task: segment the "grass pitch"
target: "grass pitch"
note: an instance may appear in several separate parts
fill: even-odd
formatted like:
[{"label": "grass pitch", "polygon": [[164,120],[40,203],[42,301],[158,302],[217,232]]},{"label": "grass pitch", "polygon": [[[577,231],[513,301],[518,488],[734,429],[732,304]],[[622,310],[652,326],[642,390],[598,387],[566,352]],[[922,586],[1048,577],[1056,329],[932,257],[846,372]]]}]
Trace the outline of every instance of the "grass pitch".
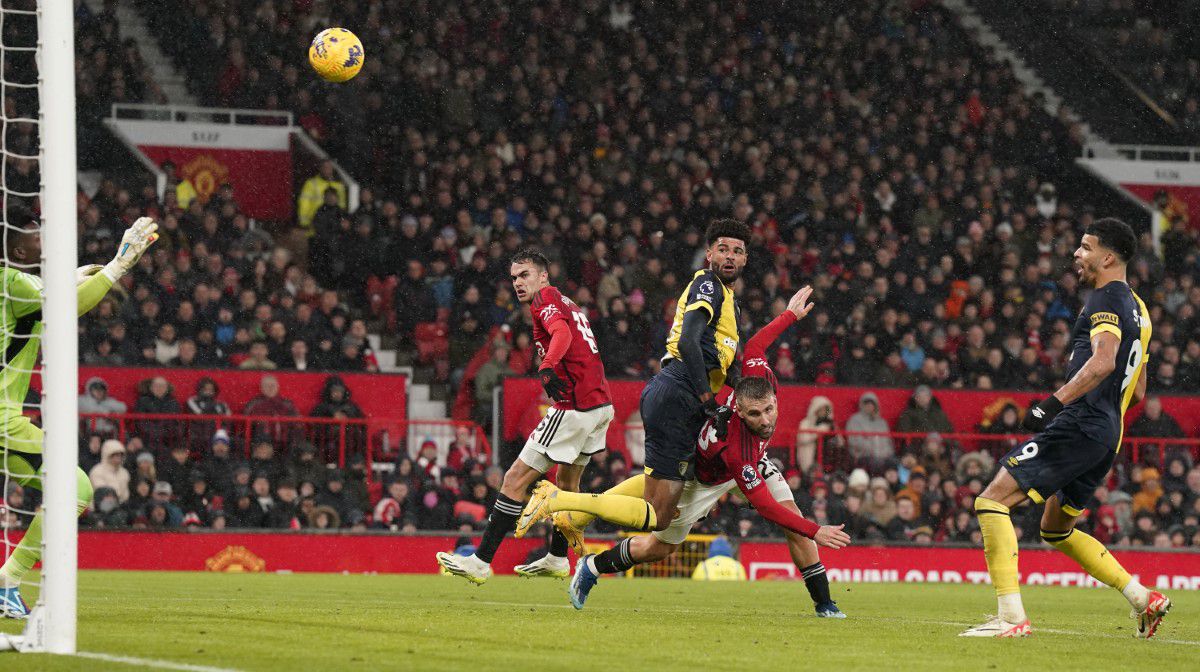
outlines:
[{"label": "grass pitch", "polygon": [[[331,670],[529,670],[542,668],[609,671],[615,669],[694,670],[843,669],[1001,670],[1030,669],[1128,670],[1151,666],[1157,670],[1195,670],[1200,659],[1200,610],[1194,593],[1173,592],[1174,608],[1154,641],[1136,641],[1125,601],[1111,590],[1043,587],[1025,589],[1026,606],[1034,622],[1034,637],[1020,641],[968,640],[954,635],[979,621],[995,603],[989,586],[893,584],[834,585],[835,598],[851,618],[843,621],[816,619],[802,582],[704,583],[685,580],[603,579],[583,612],[570,608],[563,581],[496,577],[478,589],[457,578],[440,576],[252,575],[150,572],[80,572],[79,650],[146,660],[140,669]],[[133,670],[139,667],[110,660],[0,653],[0,670]],[[19,623],[0,622],[0,632],[20,632]]]}]

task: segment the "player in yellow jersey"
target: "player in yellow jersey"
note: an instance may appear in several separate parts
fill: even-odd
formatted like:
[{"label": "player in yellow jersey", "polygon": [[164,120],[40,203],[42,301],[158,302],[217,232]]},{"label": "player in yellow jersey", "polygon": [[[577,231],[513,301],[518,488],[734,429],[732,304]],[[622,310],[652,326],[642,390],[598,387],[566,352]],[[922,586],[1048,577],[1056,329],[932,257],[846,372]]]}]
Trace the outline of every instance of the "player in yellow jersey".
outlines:
[{"label": "player in yellow jersey", "polygon": [[1073,327],[1067,384],[1029,411],[1022,424],[1037,435],[1005,456],[996,477],[974,502],[984,542],[986,560],[998,600],[998,616],[961,634],[974,637],[1019,637],[1029,635],[1032,627],[1021,602],[1018,581],[1018,547],[1009,509],[1029,499],[1045,505],[1040,525],[1042,539],[1075,560],[1095,579],[1123,593],[1135,612],[1139,638],[1151,638],[1172,604],[1166,596],[1141,586],[1099,541],[1074,527],[1092,494],[1111,469],[1122,438],[1124,412],[1145,397],[1146,380],[1143,373],[1152,326],[1145,306],[1126,283],[1126,266],[1136,249],[1137,239],[1130,226],[1118,220],[1106,217],[1088,227],[1074,256],[1082,284],[1094,288]]},{"label": "player in yellow jersey", "polygon": [[[36,217],[25,207],[13,204],[6,212],[6,263],[0,271],[0,350],[6,354],[0,372],[0,474],[24,487],[42,488],[43,432],[22,413],[32,374],[36,368],[42,330],[42,280],[37,274],[42,258],[42,245]],[[82,315],[98,304],[117,280],[132,269],[144,252],[157,238],[157,225],[149,218],[140,218],[125,232],[115,257],[107,266],[91,265],[77,269],[78,313]],[[22,539],[0,569],[0,617],[26,618],[30,609],[21,597],[19,587],[25,575],[41,558],[42,512],[37,512]],[[93,495],[88,475],[77,468],[77,503],[79,514],[87,508]]]}]

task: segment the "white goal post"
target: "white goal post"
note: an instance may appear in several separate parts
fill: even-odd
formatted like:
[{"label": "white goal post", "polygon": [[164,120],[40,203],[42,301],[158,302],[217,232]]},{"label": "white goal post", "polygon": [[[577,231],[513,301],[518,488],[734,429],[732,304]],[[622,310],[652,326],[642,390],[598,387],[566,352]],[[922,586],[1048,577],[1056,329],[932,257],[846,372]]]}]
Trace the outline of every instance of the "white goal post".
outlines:
[{"label": "white goal post", "polygon": [[[33,89],[36,76],[38,149],[37,162],[41,177],[39,198],[43,252],[40,271],[44,286],[42,313],[41,423],[45,434],[42,459],[43,552],[40,591],[22,636],[0,634],[0,649],[68,654],[76,653],[77,524],[76,472],[78,463],[78,371],[76,269],[77,256],[76,199],[77,187],[73,1],[69,0],[38,0],[35,4],[0,1],[0,39],[16,31],[3,31],[4,21],[21,21],[22,32],[33,27],[36,13],[37,41],[34,50],[25,42],[0,45],[0,59],[8,52],[33,52],[37,72],[22,76],[20,82],[4,81],[0,87]],[[10,475],[3,473],[0,504],[4,504]],[[0,186],[6,199],[19,197],[4,181]],[[6,131],[10,122],[33,123],[30,113],[17,120],[3,119]],[[5,145],[1,162],[17,156]],[[11,552],[14,548],[5,534],[5,550]]]},{"label": "white goal post", "polygon": [[77,546],[77,512],[76,471],[78,464],[78,357],[76,273],[77,255],[76,193],[77,189],[74,49],[74,16],[72,0],[39,0],[39,94],[42,186],[41,193],[42,215],[44,303],[42,416],[45,433],[44,456],[44,542],[42,591],[38,603],[39,614],[26,630],[27,645],[52,653],[67,654],[76,652]]}]

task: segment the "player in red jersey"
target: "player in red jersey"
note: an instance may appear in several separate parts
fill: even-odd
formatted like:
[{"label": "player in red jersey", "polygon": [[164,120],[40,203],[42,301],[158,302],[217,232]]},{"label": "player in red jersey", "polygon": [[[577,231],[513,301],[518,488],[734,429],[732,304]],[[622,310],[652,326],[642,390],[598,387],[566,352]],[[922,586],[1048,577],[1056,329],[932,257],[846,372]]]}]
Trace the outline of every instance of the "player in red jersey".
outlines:
[{"label": "player in red jersey", "polygon": [[[807,301],[813,290],[806,286],[792,297],[787,310],[748,341],[744,354],[743,377],[734,389],[723,394],[722,401],[732,412],[707,422],[697,440],[695,478],[685,484],[679,506],[680,512],[667,529],[649,535],[629,538],[601,554],[580,559],[570,593],[574,605],[580,609],[600,573],[624,572],[634,565],[661,560],[679,549],[693,525],[711,510],[723,495],[737,488],[764,517],[786,529],[793,558],[806,581],[821,617],[844,617],[829,597],[827,580],[815,543],[840,549],[851,541],[840,526],[820,526],[803,518],[784,479],[765,453],[778,421],[777,381],[765,358],[765,350],[794,323],[812,310]],[[563,494],[547,483],[540,484],[534,496],[544,502],[543,515],[555,511],[555,524],[577,540],[577,550],[582,547],[582,530],[594,515],[610,519],[596,510],[595,501],[612,495],[591,496],[583,509],[563,506]],[[616,487],[625,495],[636,495],[644,476],[635,476]],[[731,418],[726,427],[721,427],[723,418]],[[566,512],[587,511],[590,515]]]},{"label": "player in red jersey", "polygon": [[[528,438],[527,443],[506,474],[476,553],[466,557],[438,552],[437,561],[447,571],[481,585],[492,573],[490,564],[505,535],[515,529],[531,485],[558,464],[557,483],[567,491],[576,491],[583,471],[591,456],[605,448],[605,436],[613,415],[610,392],[594,334],[584,311],[548,283],[548,260],[537,251],[523,250],[512,258],[510,273],[517,300],[530,305],[534,338],[542,361],[538,375],[546,393],[555,403]],[[566,539],[556,530],[552,536],[550,552],[538,561],[513,568],[522,576],[548,576],[562,578],[569,576]],[[635,513],[640,516],[645,504],[638,498]]]}]

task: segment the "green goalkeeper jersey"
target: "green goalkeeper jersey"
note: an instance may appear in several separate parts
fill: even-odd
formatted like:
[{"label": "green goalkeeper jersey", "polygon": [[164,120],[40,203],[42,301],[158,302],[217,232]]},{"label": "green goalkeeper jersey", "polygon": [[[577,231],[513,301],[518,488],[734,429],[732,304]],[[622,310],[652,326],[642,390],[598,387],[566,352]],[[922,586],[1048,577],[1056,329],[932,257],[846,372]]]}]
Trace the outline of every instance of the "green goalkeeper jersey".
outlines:
[{"label": "green goalkeeper jersey", "polygon": [[41,315],[43,284],[39,277],[5,266],[0,277],[0,307],[2,311],[0,327],[0,350],[3,354],[2,368],[0,372],[0,409],[6,413],[15,411],[19,413],[28,391],[31,377],[37,361],[42,329]]},{"label": "green goalkeeper jersey", "polygon": [[[0,371],[0,415],[20,414],[38,358],[42,328],[42,307],[44,286],[40,277],[9,267],[3,267],[0,272],[0,351],[3,355]],[[101,301],[113,284],[103,272],[97,272],[78,286],[78,313],[82,315]]]}]

